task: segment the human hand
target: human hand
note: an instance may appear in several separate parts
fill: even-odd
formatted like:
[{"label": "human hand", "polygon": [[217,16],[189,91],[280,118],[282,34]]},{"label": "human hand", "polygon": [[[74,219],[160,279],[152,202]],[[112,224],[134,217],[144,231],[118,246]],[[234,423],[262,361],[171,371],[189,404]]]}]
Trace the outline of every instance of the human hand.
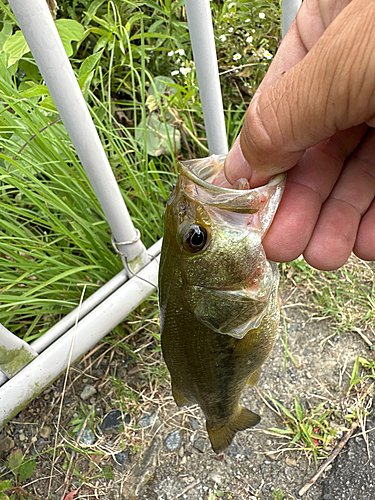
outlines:
[{"label": "human hand", "polygon": [[285,191],[273,223],[264,240],[264,245],[268,258],[277,261],[290,261],[302,254],[313,267],[325,270],[338,268],[346,262],[352,250],[363,260],[375,260],[375,130],[370,127],[375,127],[375,2],[371,0],[305,0],[291,28],[283,41],[269,70],[247,111],[243,128],[226,161],[226,177],[231,184],[240,177],[248,178],[252,187],[264,184],[274,174],[289,170]]}]

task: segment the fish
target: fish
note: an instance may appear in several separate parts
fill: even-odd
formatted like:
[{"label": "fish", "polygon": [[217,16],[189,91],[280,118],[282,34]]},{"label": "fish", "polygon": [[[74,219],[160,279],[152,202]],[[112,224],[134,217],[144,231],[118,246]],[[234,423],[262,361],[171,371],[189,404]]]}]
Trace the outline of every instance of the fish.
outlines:
[{"label": "fish", "polygon": [[246,384],[256,385],[261,367],[271,352],[278,332],[279,318],[278,288],[279,276],[277,264],[267,260],[262,244],[262,240],[272,221],[282,195],[285,183],[285,174],[277,175],[265,186],[249,190],[247,181],[237,183],[239,190],[215,185],[215,179],[223,178],[225,155],[213,155],[207,158],[183,161],[178,164],[178,179],[166,206],[164,217],[164,232],[159,269],[159,304],[162,353],[171,376],[172,394],[178,407],[198,404],[204,413],[208,435],[214,452],[220,454],[228,447],[237,432],[256,425],[261,420],[258,415],[240,405],[240,398]]}]

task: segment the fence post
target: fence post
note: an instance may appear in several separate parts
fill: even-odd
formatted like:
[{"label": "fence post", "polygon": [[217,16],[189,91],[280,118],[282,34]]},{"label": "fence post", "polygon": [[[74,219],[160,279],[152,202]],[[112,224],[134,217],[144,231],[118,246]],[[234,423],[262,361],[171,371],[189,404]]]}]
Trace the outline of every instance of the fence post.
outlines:
[{"label": "fence post", "polygon": [[218,68],[212,20],[210,5],[209,0],[185,0],[185,5],[198,83],[209,150],[210,154],[224,154],[228,152],[228,147],[226,134],[224,114]]},{"label": "fence post", "polygon": [[132,269],[135,273],[149,260],[144,246],[139,238],[139,231],[134,228],[114,175],[89,112],[57,30],[45,0],[9,0],[10,4],[63,122],[75,148],[112,231],[115,240],[120,251],[125,255],[128,262],[133,264]]},{"label": "fence post", "polygon": [[282,0],[282,38],[284,38],[298,12],[300,6],[303,0]]}]

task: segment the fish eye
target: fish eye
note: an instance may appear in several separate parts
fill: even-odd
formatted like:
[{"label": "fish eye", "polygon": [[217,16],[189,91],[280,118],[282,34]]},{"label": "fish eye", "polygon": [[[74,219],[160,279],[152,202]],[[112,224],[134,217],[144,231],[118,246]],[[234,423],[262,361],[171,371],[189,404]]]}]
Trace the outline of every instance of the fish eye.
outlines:
[{"label": "fish eye", "polygon": [[187,251],[191,253],[195,253],[203,249],[207,242],[207,230],[203,227],[199,225],[191,225],[183,237],[183,246]]}]

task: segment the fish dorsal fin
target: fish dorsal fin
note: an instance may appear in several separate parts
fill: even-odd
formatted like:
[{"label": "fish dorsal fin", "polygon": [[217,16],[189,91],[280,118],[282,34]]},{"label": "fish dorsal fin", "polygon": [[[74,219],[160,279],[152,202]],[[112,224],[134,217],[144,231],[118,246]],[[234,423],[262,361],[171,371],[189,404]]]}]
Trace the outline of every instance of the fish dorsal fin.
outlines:
[{"label": "fish dorsal fin", "polygon": [[252,427],[259,423],[260,417],[246,408],[239,407],[239,411],[235,417],[230,420],[227,424],[219,428],[212,428],[208,421],[206,424],[207,429],[213,450],[218,454],[222,453],[230,444],[235,436],[236,432]]},{"label": "fish dorsal fin", "polygon": [[260,367],[252,373],[249,377],[247,381],[247,384],[251,386],[255,386],[257,383],[259,379],[261,371],[261,367]]}]

